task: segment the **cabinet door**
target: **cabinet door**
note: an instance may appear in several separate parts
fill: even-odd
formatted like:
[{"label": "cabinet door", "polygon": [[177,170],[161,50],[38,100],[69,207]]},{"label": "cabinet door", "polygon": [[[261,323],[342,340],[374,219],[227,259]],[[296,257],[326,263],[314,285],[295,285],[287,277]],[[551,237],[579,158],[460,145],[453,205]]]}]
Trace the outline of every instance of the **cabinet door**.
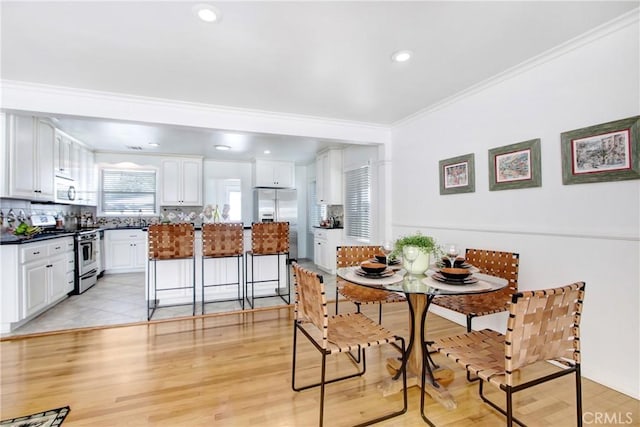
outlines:
[{"label": "cabinet door", "polygon": [[176,160],[163,160],[161,169],[162,173],[161,180],[162,184],[161,189],[160,205],[179,205],[181,202],[181,194],[180,190],[181,186],[180,171],[180,163]]},{"label": "cabinet door", "polygon": [[314,262],[317,266],[321,266],[325,263],[323,258],[324,254],[323,242],[317,239],[314,239]]},{"label": "cabinet door", "polygon": [[55,136],[54,151],[54,170],[57,175],[71,178],[70,172],[71,174],[70,167],[71,163],[70,154],[71,156],[70,149],[71,141],[60,133],[56,132]]},{"label": "cabinet door", "polygon": [[147,255],[147,250],[145,240],[137,240],[132,243],[132,249],[131,247],[132,255],[132,264],[133,268],[144,269],[145,267]]},{"label": "cabinet door", "polygon": [[191,160],[187,159],[182,162],[182,204],[189,206],[197,206],[202,205],[202,161],[198,159]]},{"label": "cabinet door", "polygon": [[44,201],[54,201],[54,160],[55,128],[50,124],[42,121],[38,121],[37,149],[37,167],[36,172],[38,186],[37,199]]},{"label": "cabinet door", "polygon": [[323,153],[318,155],[316,161],[316,198],[317,204],[326,204],[325,187],[325,179],[328,156],[328,153]]},{"label": "cabinet door", "polygon": [[24,311],[25,317],[33,314],[47,305],[48,299],[48,281],[49,269],[46,263],[37,263],[23,265],[24,295],[23,299],[24,303]]},{"label": "cabinet door", "polygon": [[9,118],[10,174],[9,181],[9,192],[11,196],[31,199],[35,199],[37,187],[36,178],[36,147],[34,141],[35,134],[34,129],[34,119],[29,116],[11,115]]},{"label": "cabinet door", "polygon": [[66,254],[52,259],[49,268],[50,272],[49,295],[48,301],[52,302],[64,296],[68,293],[67,264],[67,259]]},{"label": "cabinet door", "polygon": [[274,170],[274,175],[275,181],[277,186],[285,188],[293,188],[295,185],[295,167],[293,163],[285,162],[278,162]]},{"label": "cabinet door", "polygon": [[107,270],[116,269],[127,269],[132,268],[133,264],[132,259],[132,243],[129,241],[122,241],[118,240],[109,242],[107,246],[106,268]]}]

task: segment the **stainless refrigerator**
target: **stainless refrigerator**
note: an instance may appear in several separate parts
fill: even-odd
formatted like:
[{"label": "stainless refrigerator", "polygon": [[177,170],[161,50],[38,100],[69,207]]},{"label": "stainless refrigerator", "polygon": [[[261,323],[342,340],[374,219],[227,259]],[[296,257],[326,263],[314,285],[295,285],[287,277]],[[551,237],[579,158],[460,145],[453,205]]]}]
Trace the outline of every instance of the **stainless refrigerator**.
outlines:
[{"label": "stainless refrigerator", "polygon": [[256,188],[254,191],[254,222],[289,222],[290,259],[297,259],[298,253],[297,222],[297,193],[295,189],[282,189]]}]

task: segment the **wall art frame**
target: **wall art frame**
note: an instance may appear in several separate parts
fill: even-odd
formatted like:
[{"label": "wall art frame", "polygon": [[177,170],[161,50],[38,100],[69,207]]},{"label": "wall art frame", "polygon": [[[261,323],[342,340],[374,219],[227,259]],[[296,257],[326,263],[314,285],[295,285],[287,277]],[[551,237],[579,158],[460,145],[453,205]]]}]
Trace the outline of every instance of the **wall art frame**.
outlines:
[{"label": "wall art frame", "polygon": [[474,154],[471,153],[439,161],[440,195],[467,193],[475,192],[475,175]]},{"label": "wall art frame", "polygon": [[640,115],[627,118],[561,133],[562,175],[564,185],[587,183],[640,179]]},{"label": "wall art frame", "polygon": [[539,138],[495,148],[489,150],[489,191],[517,189],[536,187],[542,186],[541,169],[541,144]]}]

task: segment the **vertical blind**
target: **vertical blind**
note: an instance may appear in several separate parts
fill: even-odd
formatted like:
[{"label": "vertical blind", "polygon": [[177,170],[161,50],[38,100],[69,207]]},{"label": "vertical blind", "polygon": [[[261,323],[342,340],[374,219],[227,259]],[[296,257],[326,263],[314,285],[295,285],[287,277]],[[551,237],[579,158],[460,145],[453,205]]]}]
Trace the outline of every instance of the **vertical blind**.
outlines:
[{"label": "vertical blind", "polygon": [[138,214],[156,214],[156,172],[153,170],[112,170],[104,169],[102,172],[102,212],[108,214],[121,214],[125,213],[129,214],[133,213]]},{"label": "vertical blind", "polygon": [[371,181],[370,166],[368,165],[356,169],[345,172],[346,185],[345,204],[345,224],[347,236],[353,238],[364,241],[369,241],[371,233],[370,207],[371,203],[370,187]]}]

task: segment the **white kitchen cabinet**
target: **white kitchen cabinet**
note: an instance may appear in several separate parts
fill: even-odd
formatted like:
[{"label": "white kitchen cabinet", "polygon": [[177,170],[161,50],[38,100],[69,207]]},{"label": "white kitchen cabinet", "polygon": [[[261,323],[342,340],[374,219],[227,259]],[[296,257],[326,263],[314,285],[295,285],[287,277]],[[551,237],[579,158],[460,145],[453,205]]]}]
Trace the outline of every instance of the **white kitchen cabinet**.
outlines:
[{"label": "white kitchen cabinet", "polygon": [[65,298],[74,288],[74,250],[72,237],[64,237],[37,242],[12,245],[0,245],[1,254],[0,259],[3,275],[0,290],[2,332],[8,332],[12,329],[12,325],[19,326]]},{"label": "white kitchen cabinet", "polygon": [[343,205],[343,163],[342,150],[331,149],[318,154],[316,160],[316,198],[318,204],[335,205]]},{"label": "white kitchen cabinet", "polygon": [[105,272],[110,273],[142,272],[145,268],[147,255],[146,242],[146,233],[140,229],[116,229],[114,230],[105,230],[105,249],[106,253],[105,260]]},{"label": "white kitchen cabinet", "polygon": [[53,126],[46,122],[30,116],[12,115],[8,116],[9,150],[9,162],[7,166],[9,170],[9,196],[36,201],[54,201],[54,147],[55,131]]},{"label": "white kitchen cabinet", "polygon": [[287,188],[295,188],[295,167],[294,162],[257,160],[254,162],[253,175],[254,187]]},{"label": "white kitchen cabinet", "polygon": [[319,268],[331,274],[336,274],[336,248],[341,244],[342,238],[342,229],[328,229],[314,228],[314,263]]},{"label": "white kitchen cabinet", "polygon": [[54,155],[54,167],[55,175],[64,177],[71,178],[71,147],[72,141],[64,134],[57,130],[55,132]]},{"label": "white kitchen cabinet", "polygon": [[161,190],[160,205],[165,206],[202,206],[202,172],[203,162],[201,158],[173,158],[162,160],[161,166]]},{"label": "white kitchen cabinet", "polygon": [[76,203],[87,206],[97,206],[97,190],[95,174],[95,167],[94,152],[83,146],[80,146],[79,151],[79,158],[78,187],[78,195]]}]

